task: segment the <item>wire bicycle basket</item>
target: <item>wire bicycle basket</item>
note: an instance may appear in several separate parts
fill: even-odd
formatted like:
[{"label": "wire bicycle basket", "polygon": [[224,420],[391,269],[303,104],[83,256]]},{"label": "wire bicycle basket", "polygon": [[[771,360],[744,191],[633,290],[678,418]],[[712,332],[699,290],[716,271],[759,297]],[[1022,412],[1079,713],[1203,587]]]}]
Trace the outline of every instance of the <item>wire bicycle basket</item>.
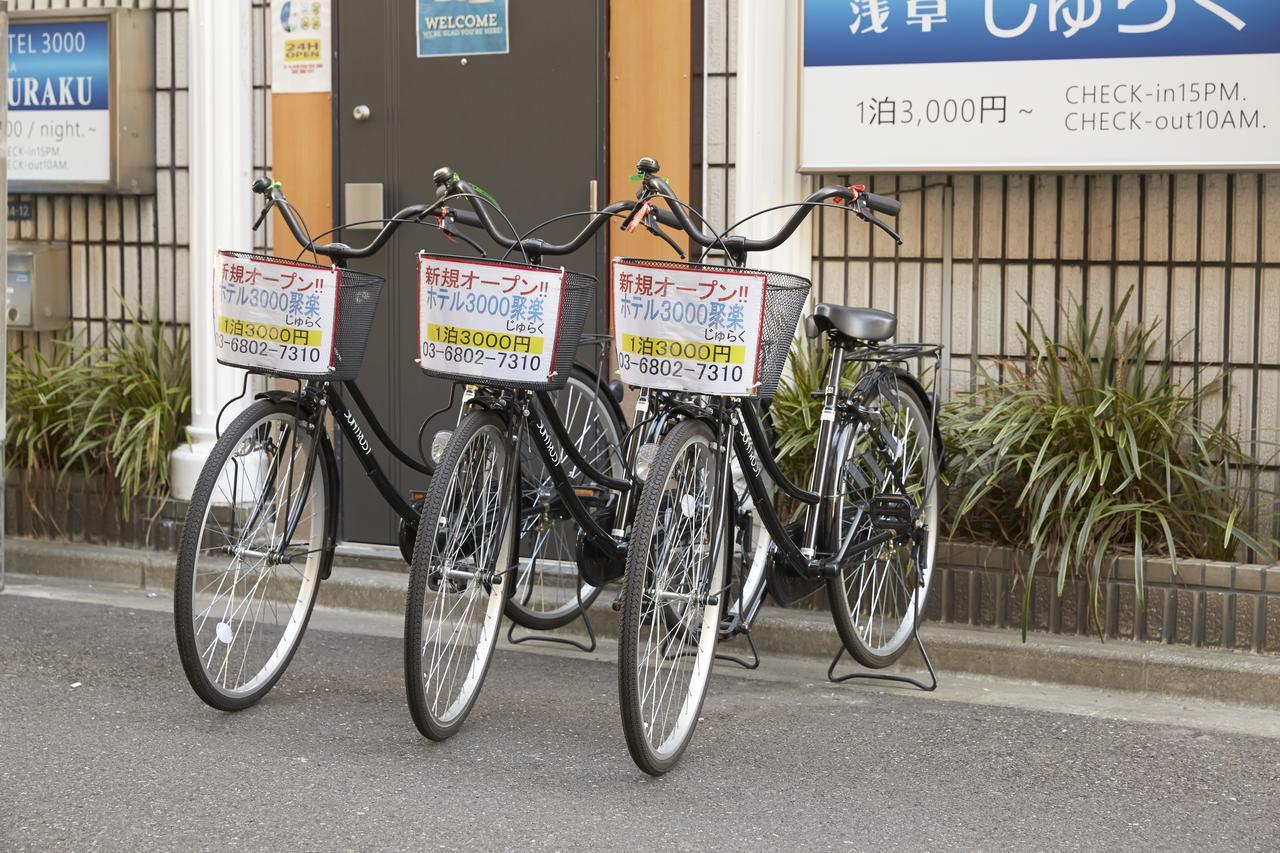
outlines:
[{"label": "wire bicycle basket", "polygon": [[214,341],[218,363],[260,374],[303,380],[345,381],[355,379],[360,371],[384,280],[377,275],[250,253],[222,251],[216,255],[214,292],[215,320]]},{"label": "wire bicycle basket", "polygon": [[718,396],[752,397],[764,400],[772,399],[786,364],[793,337],[811,286],[809,280],[785,273],[699,264],[625,258],[615,258],[612,267],[612,292],[615,351],[622,380],[636,386]]},{"label": "wire bicycle basket", "polygon": [[422,253],[418,257],[418,363],[427,375],[450,381],[516,390],[555,391],[566,386],[593,297],[596,278],[559,268],[445,255]]}]

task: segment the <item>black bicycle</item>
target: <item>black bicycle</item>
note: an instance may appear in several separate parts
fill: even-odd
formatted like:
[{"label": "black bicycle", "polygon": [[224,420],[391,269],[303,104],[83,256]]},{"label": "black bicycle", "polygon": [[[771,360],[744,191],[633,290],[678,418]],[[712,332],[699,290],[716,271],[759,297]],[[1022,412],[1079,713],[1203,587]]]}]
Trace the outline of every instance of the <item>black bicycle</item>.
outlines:
[{"label": "black bicycle", "polygon": [[[625,442],[621,436],[576,434],[562,397],[551,396],[565,380],[557,371],[547,375],[546,366],[571,361],[593,300],[594,278],[540,266],[545,257],[574,253],[614,216],[661,235],[658,223],[675,224],[675,218],[628,199],[592,213],[586,227],[562,245],[527,235],[504,233],[494,221],[483,195],[448,167],[436,172],[440,195],[467,197],[474,211],[465,223],[477,222],[493,240],[521,257],[491,272],[491,278],[557,280],[559,320],[550,352],[529,344],[521,357],[505,356],[482,374],[461,367],[478,359],[491,363],[472,323],[459,321],[465,328],[433,321],[430,307],[422,309],[428,326],[423,355],[456,360],[457,370],[437,361],[427,372],[470,388],[457,428],[438,437],[444,446],[435,476],[427,493],[414,556],[406,611],[405,674],[409,708],[420,732],[439,741],[460,729],[479,693],[496,644],[503,611],[519,622],[510,602],[527,602],[533,591],[560,604],[538,627],[556,627],[579,615],[595,599],[604,584],[622,575],[635,448],[659,435],[665,421],[649,416],[650,396],[643,395],[636,408],[639,425]],[[449,257],[424,256],[432,280],[448,280]],[[460,281],[454,276],[455,288],[442,287],[441,299],[450,303]],[[483,296],[480,307],[500,304],[505,295]],[[517,373],[527,367],[545,372],[537,380]],[[542,548],[555,537],[555,551]]]},{"label": "black bicycle", "polygon": [[[939,356],[938,346],[886,343],[896,332],[896,317],[878,310],[819,303],[804,324],[808,336],[825,338],[829,352],[813,466],[807,488],[791,482],[777,466],[760,406],[774,395],[811,283],[794,275],[746,270],[747,253],[777,248],[819,206],[837,204],[901,240],[876,214],[897,215],[899,202],[852,187],[825,187],[807,198],[778,233],[765,240],[709,234],[689,219],[663,180],[646,174],[648,192],[667,199],[685,231],[700,245],[722,249],[734,264],[729,267],[634,262],[630,265],[703,283],[712,299],[724,288],[762,300],[757,382],[745,391],[723,392],[711,381],[736,366],[731,354],[695,357],[663,340],[656,346],[637,334],[628,356],[655,387],[670,387],[671,377],[695,367],[702,393],[685,396],[678,404],[679,422],[652,448],[628,551],[619,664],[621,718],[629,750],[638,767],[657,776],[673,767],[689,743],[701,711],[719,638],[749,630],[767,586],[802,590],[826,586],[836,627],[848,651],[865,666],[884,667],[901,655],[914,634],[932,574],[938,511],[938,477],[942,458],[933,405],[917,377],[901,365],[913,359]],[[734,471],[739,471],[766,534],[748,565]],[[805,509],[802,523],[788,525],[778,516],[770,483]],[[615,274],[615,300],[634,297]],[[635,300],[635,311],[652,312],[647,302]],[[854,364],[862,366],[856,380],[847,375]],[[737,537],[742,560],[732,559]]]},{"label": "black bicycle", "polygon": [[[247,708],[268,693],[286,669],[308,624],[320,582],[331,575],[338,521],[339,470],[325,421],[328,412],[384,501],[399,518],[401,551],[410,561],[422,503],[397,494],[374,455],[374,440],[385,446],[398,461],[427,479],[436,467],[429,457],[417,458],[392,441],[356,384],[383,279],[345,268],[349,260],[373,256],[403,223],[428,223],[457,239],[456,222],[480,224],[472,214],[445,209],[443,201],[408,206],[391,217],[368,245],[357,249],[338,242],[320,244],[311,238],[278,184],[262,177],[252,189],[266,198],[258,225],[275,206],[303,250],[332,260],[332,267],[241,253],[222,253],[220,290],[246,317],[218,317],[219,360],[265,375],[297,381],[294,390],[264,390],[222,431],[191,498],[178,556],[174,604],[176,636],[184,670],[195,692],[208,704],[225,712]],[[574,365],[555,404],[562,407],[574,435],[587,439],[599,432],[616,441],[624,429],[616,401],[589,370]],[[531,593],[509,603],[513,617],[535,624],[561,615]],[[362,430],[347,400],[368,424],[372,437]],[[325,313],[336,319],[332,333],[323,330]],[[328,305],[320,296],[327,284],[331,291]],[[285,318],[284,324],[268,322],[272,314]]]}]

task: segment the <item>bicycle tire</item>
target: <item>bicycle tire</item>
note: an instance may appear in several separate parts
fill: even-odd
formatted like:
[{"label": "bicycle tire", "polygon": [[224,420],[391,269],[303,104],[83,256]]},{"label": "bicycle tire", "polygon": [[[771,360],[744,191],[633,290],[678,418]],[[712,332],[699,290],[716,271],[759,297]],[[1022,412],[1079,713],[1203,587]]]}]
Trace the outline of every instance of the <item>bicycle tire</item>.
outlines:
[{"label": "bicycle tire", "polygon": [[[331,445],[321,430],[311,486],[304,498],[303,513],[310,503],[311,513],[306,519],[307,545],[305,566],[298,574],[298,591],[276,646],[253,676],[234,687],[227,687],[225,675],[220,682],[205,663],[206,650],[212,664],[220,645],[225,646],[223,670],[230,666],[233,647],[240,639],[251,604],[234,605],[246,553],[263,551],[248,546],[258,538],[266,517],[246,536],[242,530],[233,545],[224,523],[218,522],[227,544],[203,546],[217,490],[221,502],[216,505],[234,523],[242,503],[240,488],[262,469],[261,448],[269,436],[263,427],[272,422],[296,427],[303,414],[296,399],[259,399],[248,406],[231,424],[215,444],[194,489],[182,533],[174,582],[174,623],[179,654],[186,677],[199,698],[221,711],[239,711],[256,703],[271,690],[290,664],[309,622],[322,574],[332,556],[332,507],[336,496],[337,470]],[[222,618],[214,625],[212,639],[206,630],[229,573],[225,568],[208,607],[201,609],[197,600],[210,586],[200,585],[200,555],[232,548],[234,570]],[[258,573],[245,603],[257,599],[257,614],[261,616],[278,570],[288,562],[272,565],[266,556],[251,568]],[[256,617],[241,655],[241,675],[258,634]],[[229,480],[223,474],[234,452],[237,456]],[[306,454],[316,437],[304,432]],[[253,505],[259,507],[268,490],[264,479],[262,492]],[[253,508],[246,509],[246,523],[256,518]],[[311,525],[320,523],[318,538]],[[244,610],[236,624],[236,609]],[[249,570],[242,571],[245,579],[252,577]],[[278,626],[278,610],[271,608]],[[295,533],[293,545],[302,542]]]},{"label": "bicycle tire", "polygon": [[[914,489],[920,500],[908,495],[918,509],[924,540],[909,549],[883,542],[859,560],[849,560],[826,584],[833,621],[844,646],[858,663],[871,668],[883,668],[895,662],[909,646],[926,603],[932,582],[938,530],[940,446],[929,414],[930,406],[912,377],[895,368],[878,368],[860,383],[864,390],[863,411],[889,410],[893,418],[903,414],[915,427],[911,434],[921,439],[919,466],[910,463],[910,450],[904,449],[903,479],[909,493]],[[837,483],[843,483],[846,465],[858,450],[858,431],[868,434],[859,422],[850,420],[841,425],[845,440],[838,439],[834,446],[849,450],[844,459],[835,459]],[[895,610],[897,625],[886,631],[885,607]],[[858,535],[871,529],[861,522],[863,527],[842,531],[841,536]],[[901,559],[909,551],[910,565],[903,569]],[[896,424],[892,429],[895,442],[899,441]],[[854,602],[850,599],[854,586],[858,589]],[[876,613],[881,612],[877,634]],[[923,584],[916,582],[922,574]]]},{"label": "bicycle tire", "polygon": [[[520,569],[506,606],[506,616],[525,629],[544,631],[557,629],[571,623],[596,600],[602,590],[579,577],[575,561],[575,543],[578,525],[562,507],[552,514],[546,505],[554,499],[549,475],[527,429],[521,443],[521,514]],[[558,407],[565,405],[566,426],[580,445],[595,443],[595,437],[589,438],[585,422],[581,426],[571,423],[576,408],[571,398],[575,393],[587,398],[605,439],[613,447],[579,446],[588,461],[607,474],[621,480],[625,474],[621,462],[621,439],[625,432],[625,423],[619,406],[605,384],[588,369],[575,364],[565,387],[553,395]],[[555,564],[550,572],[540,571],[538,563],[544,559]],[[577,473],[584,484],[591,484],[584,474]],[[526,483],[537,476],[538,484]]]},{"label": "bicycle tire", "polygon": [[[411,716],[422,735],[437,741],[448,739],[461,728],[479,695],[496,647],[506,591],[512,586],[507,572],[515,549],[517,508],[504,506],[514,498],[501,492],[506,488],[506,465],[519,463],[510,445],[503,420],[490,411],[475,411],[465,416],[452,436],[428,488],[415,546],[406,606],[404,665],[407,700]],[[465,649],[456,660],[467,667],[457,696],[446,695],[441,705],[440,686],[450,689],[457,675],[453,655],[439,650],[444,618],[451,617],[462,597],[466,598],[462,618],[473,612],[472,600],[483,600],[478,633],[468,662]],[[472,512],[473,493],[459,491],[458,481],[474,469],[484,472],[492,450],[495,465],[501,456],[501,470],[485,474],[484,489],[493,489],[497,505],[491,506],[487,495],[479,513]],[[504,534],[493,540],[504,515],[508,526]],[[444,641],[449,646],[462,630],[461,623]],[[499,573],[490,581],[480,577],[491,568]],[[425,624],[429,616],[435,617],[436,626],[429,630]],[[484,549],[491,544],[495,546],[491,561]],[[479,482],[479,474],[460,488]],[[474,633],[469,629],[460,639],[466,640]],[[472,577],[456,579],[470,569]],[[431,657],[428,667],[424,669],[424,659]],[[428,612],[428,593],[433,595]]]},{"label": "bicycle tire", "polygon": [[[697,470],[677,470],[695,446],[704,449],[711,493],[702,485],[702,494],[713,500],[719,473],[711,447],[715,440],[711,427],[699,420],[687,420],[675,426],[661,443],[641,496],[628,554],[619,656],[619,696],[624,735],[633,761],[648,775],[662,775],[674,767],[691,741],[705,697],[714,660],[724,595],[722,591],[729,520],[725,495],[699,519],[694,490],[681,492],[683,485],[698,480]],[[656,664],[673,663],[666,683],[674,679],[677,665],[685,658],[685,644],[695,638],[692,670],[681,698],[666,685],[658,695],[658,673],[646,680],[645,669],[655,650],[660,651]],[[701,542],[711,563],[704,572],[694,566],[692,557]],[[720,592],[719,603],[702,602],[700,615],[686,609],[695,606],[694,596]],[[671,703],[679,701],[675,724],[665,733]],[[684,586],[689,600],[676,603],[668,595]],[[671,549],[680,547],[687,530],[690,547],[672,555]],[[673,518],[676,510],[692,521],[685,526]],[[655,555],[654,540],[661,531],[663,548]],[[668,636],[673,633],[674,657],[668,658]],[[653,556],[659,557],[658,580],[654,580]],[[710,531],[720,530],[719,543],[710,542]],[[673,478],[677,478],[673,500],[668,497]],[[654,725],[660,712],[664,725],[659,729]],[[682,570],[687,574],[682,580],[672,572]],[[690,629],[699,620],[696,639]],[[657,644],[653,643],[659,630],[665,631]]]}]

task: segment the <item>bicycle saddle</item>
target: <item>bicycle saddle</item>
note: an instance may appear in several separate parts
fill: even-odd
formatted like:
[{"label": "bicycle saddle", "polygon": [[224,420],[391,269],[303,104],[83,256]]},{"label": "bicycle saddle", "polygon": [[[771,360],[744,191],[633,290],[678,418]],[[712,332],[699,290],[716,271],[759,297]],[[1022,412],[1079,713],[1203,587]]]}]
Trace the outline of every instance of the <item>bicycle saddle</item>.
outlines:
[{"label": "bicycle saddle", "polygon": [[828,303],[819,303],[812,314],[805,320],[806,334],[812,339],[824,332],[832,331],[856,340],[878,342],[891,338],[896,333],[896,315],[879,309],[847,307]]}]

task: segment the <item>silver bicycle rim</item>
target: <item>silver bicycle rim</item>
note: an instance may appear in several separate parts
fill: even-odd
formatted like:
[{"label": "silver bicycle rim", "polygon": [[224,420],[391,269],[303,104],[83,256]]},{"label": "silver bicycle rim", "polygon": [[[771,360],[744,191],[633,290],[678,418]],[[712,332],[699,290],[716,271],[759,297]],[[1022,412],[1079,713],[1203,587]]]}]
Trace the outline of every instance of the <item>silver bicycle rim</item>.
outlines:
[{"label": "silver bicycle rim", "polygon": [[[485,425],[475,432],[452,472],[434,541],[443,547],[432,547],[423,617],[420,669],[428,711],[439,724],[445,727],[465,713],[482,682],[498,635],[506,567],[496,563],[511,551],[511,528],[499,532],[504,516],[503,490],[507,460],[504,434],[494,425]],[[491,581],[483,576],[492,568],[499,572]]]},{"label": "silver bicycle rim", "polygon": [[[519,568],[512,600],[521,609],[548,619],[563,618],[578,610],[580,601],[587,601],[595,592],[595,588],[579,579],[575,557],[578,526],[571,518],[554,519],[545,511],[538,513],[528,508],[543,506],[556,499],[556,489],[538,451],[532,445],[533,437],[527,430],[521,440],[522,468],[522,511]],[[583,458],[598,470],[620,479],[624,472],[618,449],[621,443],[616,424],[594,387],[576,376],[571,376],[565,388],[554,396],[558,413]],[[586,476],[567,460],[566,470],[571,482],[585,481]],[[589,488],[600,488],[598,484],[588,483]]]},{"label": "silver bicycle rim", "polygon": [[697,602],[696,596],[720,590],[724,563],[716,543],[710,541],[714,519],[715,465],[708,438],[697,436],[683,449],[664,488],[658,520],[647,547],[649,571],[641,604],[638,671],[639,703],[648,744],[661,761],[679,753],[695,726],[713,663],[719,608]]},{"label": "silver bicycle rim", "polygon": [[[306,623],[320,571],[326,510],[322,473],[317,462],[296,531],[286,550],[280,547],[289,511],[302,497],[303,474],[313,439],[292,418],[276,413],[256,421],[220,470],[205,509],[192,575],[192,628],[202,667],[214,689],[229,697],[248,696],[273,677],[288,659]],[[290,458],[272,462],[277,453],[288,453]]]},{"label": "silver bicycle rim", "polygon": [[[896,386],[877,395],[883,419],[879,427],[881,436],[890,449],[893,462],[892,467],[908,488],[908,495],[919,510],[919,518],[927,527],[922,550],[918,556],[910,545],[887,542],[873,548],[851,568],[844,569],[842,580],[845,597],[855,630],[867,649],[878,655],[892,655],[909,640],[931,582],[938,527],[937,447],[926,415],[913,394],[899,392]],[[872,482],[869,492],[897,492],[888,467],[878,472],[875,465],[860,464],[863,476]],[[849,460],[857,464],[871,438],[863,428],[852,444]],[[863,528],[854,534],[862,538],[872,533],[871,528],[860,512],[855,512],[853,523]],[[918,584],[916,571],[923,574],[923,585]]]}]

